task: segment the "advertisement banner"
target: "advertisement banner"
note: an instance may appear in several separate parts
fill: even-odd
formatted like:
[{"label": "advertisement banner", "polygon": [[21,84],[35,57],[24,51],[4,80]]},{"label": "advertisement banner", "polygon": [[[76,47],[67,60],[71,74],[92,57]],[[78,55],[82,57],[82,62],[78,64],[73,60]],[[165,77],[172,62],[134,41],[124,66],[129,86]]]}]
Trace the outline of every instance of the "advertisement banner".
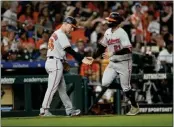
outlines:
[{"label": "advertisement banner", "polygon": [[173,111],[173,105],[171,104],[148,104],[144,105],[140,105],[140,112],[143,113],[147,114],[148,113],[172,113]]},{"label": "advertisement banner", "polygon": [[5,77],[3,78],[1,78],[1,84],[14,84],[16,80],[16,78],[14,77],[8,77],[10,78]]},{"label": "advertisement banner", "polygon": [[36,83],[47,83],[48,79],[48,76],[44,75],[39,75],[35,76],[5,76],[1,77],[1,84],[20,84],[33,83],[31,84]]},{"label": "advertisement banner", "polygon": [[167,78],[167,74],[165,73],[158,73],[160,74],[157,73],[155,74],[144,74],[143,77],[144,80],[151,79],[156,79],[154,80],[159,79],[166,79]]},{"label": "advertisement banner", "polygon": [[[1,64],[1,68],[9,68],[7,69],[14,68],[45,68],[45,61],[41,60],[42,61],[33,61],[31,62],[27,61],[13,62],[6,62],[2,61]],[[70,66],[73,67],[77,67],[78,65],[78,63],[77,62],[73,60],[68,60],[70,61],[67,61]]]},{"label": "advertisement banner", "polygon": [[1,68],[44,68],[45,66],[45,61],[38,61],[30,62],[26,61],[14,62],[3,62],[2,60],[1,64]]}]

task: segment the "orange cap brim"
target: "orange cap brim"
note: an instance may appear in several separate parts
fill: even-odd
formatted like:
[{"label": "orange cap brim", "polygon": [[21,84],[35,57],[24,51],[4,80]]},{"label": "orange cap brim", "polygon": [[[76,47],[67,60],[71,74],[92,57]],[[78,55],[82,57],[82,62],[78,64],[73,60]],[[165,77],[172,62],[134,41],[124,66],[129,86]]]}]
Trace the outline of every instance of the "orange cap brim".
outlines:
[{"label": "orange cap brim", "polygon": [[108,21],[115,22],[116,20],[112,18],[106,17],[108,18],[104,18]]},{"label": "orange cap brim", "polygon": [[70,24],[75,28],[77,28],[77,26],[73,24]]}]

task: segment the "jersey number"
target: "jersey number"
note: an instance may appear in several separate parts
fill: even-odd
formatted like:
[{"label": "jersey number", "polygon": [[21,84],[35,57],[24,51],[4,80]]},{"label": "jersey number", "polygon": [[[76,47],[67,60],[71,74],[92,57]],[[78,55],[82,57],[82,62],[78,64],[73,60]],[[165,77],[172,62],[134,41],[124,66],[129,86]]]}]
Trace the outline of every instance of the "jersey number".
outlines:
[{"label": "jersey number", "polygon": [[54,46],[53,39],[49,39],[48,45],[48,49],[53,50],[54,48]]},{"label": "jersey number", "polygon": [[115,52],[119,51],[120,49],[120,45],[114,45],[114,48]]},{"label": "jersey number", "polygon": [[53,39],[49,39],[48,45],[48,49],[53,50],[54,48],[54,42],[53,44],[54,40],[56,41],[58,38],[56,34],[54,32],[50,38],[53,37],[54,39],[53,41]]}]

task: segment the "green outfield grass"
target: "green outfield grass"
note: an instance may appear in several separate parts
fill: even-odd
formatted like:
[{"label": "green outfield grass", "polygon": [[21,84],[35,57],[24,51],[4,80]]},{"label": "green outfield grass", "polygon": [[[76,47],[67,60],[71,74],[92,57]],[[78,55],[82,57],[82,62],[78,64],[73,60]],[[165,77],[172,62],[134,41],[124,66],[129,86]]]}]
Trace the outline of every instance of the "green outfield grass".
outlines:
[{"label": "green outfield grass", "polygon": [[99,116],[85,116],[71,117],[59,116],[46,118],[40,117],[34,117],[6,118],[1,118],[2,126],[159,126],[172,126],[172,114],[139,114],[141,115],[133,116],[124,116],[126,115],[119,116],[115,115]]}]

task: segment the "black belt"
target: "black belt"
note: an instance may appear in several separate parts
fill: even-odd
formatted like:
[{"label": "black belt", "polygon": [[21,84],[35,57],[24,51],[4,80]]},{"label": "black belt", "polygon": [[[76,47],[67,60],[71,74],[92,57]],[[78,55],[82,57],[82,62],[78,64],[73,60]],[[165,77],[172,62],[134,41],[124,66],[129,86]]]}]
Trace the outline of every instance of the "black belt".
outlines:
[{"label": "black belt", "polygon": [[125,60],[109,60],[112,61],[114,63],[125,61],[127,61],[131,59],[127,59]]},{"label": "black belt", "polygon": [[49,56],[46,58],[53,59],[58,59],[62,62],[64,62],[66,60],[58,58],[53,56]]},{"label": "black belt", "polygon": [[50,56],[47,58],[52,59],[57,58],[53,56]]}]

